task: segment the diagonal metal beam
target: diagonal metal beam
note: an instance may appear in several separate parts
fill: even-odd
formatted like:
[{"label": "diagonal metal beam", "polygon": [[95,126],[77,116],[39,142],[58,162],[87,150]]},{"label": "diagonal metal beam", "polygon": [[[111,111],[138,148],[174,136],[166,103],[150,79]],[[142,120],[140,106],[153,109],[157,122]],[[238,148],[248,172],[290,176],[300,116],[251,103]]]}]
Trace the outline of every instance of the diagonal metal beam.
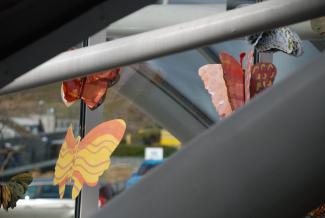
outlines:
[{"label": "diagonal metal beam", "polygon": [[[143,8],[109,25],[107,32],[109,38],[119,38],[152,30],[185,22],[194,20],[218,14],[226,11],[226,3],[212,4],[179,4],[157,5],[150,5]],[[313,30],[311,24],[311,20],[298,23],[289,26],[304,40],[320,40],[325,38],[325,36]],[[246,3],[255,3],[257,0],[235,0],[233,6],[243,3],[242,6]]]},{"label": "diagonal metal beam", "polygon": [[[2,94],[47,84],[88,74],[98,71],[131,64],[182,51],[222,41],[244,36],[252,33],[280,26],[287,25],[320,16],[325,14],[325,0],[309,0],[307,4],[305,0],[275,0],[273,1],[268,1],[229,11],[212,16],[193,21],[140,34],[115,40],[98,45],[66,52],[43,64],[17,79],[0,90],[0,94]],[[15,71],[12,64],[0,66],[0,73]]]},{"label": "diagonal metal beam", "polygon": [[325,65],[324,61],[325,52],[318,58],[295,74],[256,97],[244,107],[227,119],[214,126],[193,140],[161,166],[145,177],[136,185],[118,196],[97,214],[93,218],[106,217],[119,218],[132,216],[134,218],[175,218],[184,217],[189,218],[206,217],[249,218],[253,217],[274,218],[290,218],[303,217],[307,212],[316,207],[324,200],[325,191],[323,187],[325,182],[325,176],[322,172],[325,166],[324,154],[325,104]]}]

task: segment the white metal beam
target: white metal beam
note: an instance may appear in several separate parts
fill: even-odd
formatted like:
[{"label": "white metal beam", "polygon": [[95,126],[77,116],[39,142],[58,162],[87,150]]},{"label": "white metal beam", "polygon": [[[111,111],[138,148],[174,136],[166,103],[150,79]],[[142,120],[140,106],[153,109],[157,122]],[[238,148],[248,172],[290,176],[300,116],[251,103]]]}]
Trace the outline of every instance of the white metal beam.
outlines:
[{"label": "white metal beam", "polygon": [[[66,52],[41,65],[15,80],[0,90],[0,94],[2,94],[47,84],[88,74],[99,71],[127,65],[194,48],[222,41],[240,37],[253,33],[277,27],[286,25],[321,16],[325,14],[325,0],[309,0],[307,4],[305,0],[275,0],[260,3],[196,20],[132,36],[119,39],[89,47]],[[9,72],[13,69],[5,65],[0,67],[0,73]]]},{"label": "white metal beam", "polygon": [[169,5],[163,4],[161,5],[153,5],[147,6],[117,21],[111,24],[107,29],[107,34],[108,38],[118,38],[136,34],[169,26],[198,19],[218,14],[226,11],[226,4],[188,4],[184,5],[174,4],[176,5],[171,4]]},{"label": "white metal beam", "polygon": [[[218,3],[220,4],[186,4],[182,5],[178,4],[170,5],[153,5],[147,6],[115,22],[110,25],[107,29],[108,38],[118,38],[140,33],[177,24],[197,19],[215,15],[222,12],[226,11],[226,4]],[[302,39],[314,40],[317,39],[325,39],[325,36],[313,31],[310,20],[291,25],[290,27],[297,32]]]}]

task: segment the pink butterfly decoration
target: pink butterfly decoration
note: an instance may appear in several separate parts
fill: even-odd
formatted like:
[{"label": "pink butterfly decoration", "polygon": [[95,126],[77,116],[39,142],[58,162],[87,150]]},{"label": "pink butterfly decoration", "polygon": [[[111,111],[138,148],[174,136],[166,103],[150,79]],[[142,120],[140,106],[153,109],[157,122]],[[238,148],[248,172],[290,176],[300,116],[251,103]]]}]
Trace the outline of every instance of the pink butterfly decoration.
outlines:
[{"label": "pink butterfly decoration", "polygon": [[213,104],[221,118],[224,118],[228,116],[235,110],[244,105],[252,97],[273,84],[276,74],[276,67],[271,63],[258,63],[253,66],[253,61],[254,55],[252,50],[248,55],[245,72],[242,68],[243,62],[245,56],[244,52],[240,55],[241,59],[239,63],[229,54],[225,52],[220,53],[221,64],[210,64],[202,66],[199,70],[199,74],[204,83],[205,88],[206,88],[211,96]]}]

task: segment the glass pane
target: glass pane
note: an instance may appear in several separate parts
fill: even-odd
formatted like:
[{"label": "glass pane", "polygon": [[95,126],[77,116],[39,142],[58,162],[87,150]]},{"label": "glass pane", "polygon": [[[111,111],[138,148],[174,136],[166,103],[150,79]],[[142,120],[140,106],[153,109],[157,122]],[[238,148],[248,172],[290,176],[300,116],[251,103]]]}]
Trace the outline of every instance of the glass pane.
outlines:
[{"label": "glass pane", "polygon": [[51,218],[62,217],[66,218],[74,216],[75,201],[71,199],[71,186],[67,186],[63,200],[59,199],[58,186],[53,185],[54,166],[68,126],[72,123],[77,131],[78,130],[79,120],[79,103],[76,103],[67,109],[61,100],[60,91],[60,83],[50,85],[7,95],[0,97],[0,183],[5,184],[14,176],[24,172],[31,172],[33,177],[33,181],[28,188],[23,199],[17,201],[17,207],[8,211],[0,210],[0,217],[30,218],[39,217],[44,217]]},{"label": "glass pane", "polygon": [[[173,135],[173,133],[164,127],[164,123],[158,118],[158,120],[155,113],[150,113],[154,109],[150,108],[157,102],[149,102],[146,98],[150,95],[156,95],[159,99],[160,94],[155,93],[155,89],[160,89],[155,85],[153,85],[150,79],[146,78],[135,72],[130,68],[124,68],[121,74],[121,79],[116,85],[109,89],[106,98],[104,105],[104,120],[110,120],[118,118],[124,119],[127,125],[127,129],[124,138],[113,154],[110,167],[101,178],[100,197],[100,206],[105,204],[116,195],[132,186],[153,170],[167,159],[181,147],[181,140]],[[154,108],[163,116],[164,111]],[[160,154],[162,154],[162,158],[159,158]]]},{"label": "glass pane", "polygon": [[209,94],[206,92],[202,82],[198,74],[198,69],[202,66],[209,63],[197,50],[192,50],[190,51],[184,52],[152,60],[148,62],[148,63],[157,73],[161,77],[172,86],[181,94],[186,98],[194,105],[204,113],[212,120],[216,120],[218,116],[215,112],[213,105],[211,103]]}]

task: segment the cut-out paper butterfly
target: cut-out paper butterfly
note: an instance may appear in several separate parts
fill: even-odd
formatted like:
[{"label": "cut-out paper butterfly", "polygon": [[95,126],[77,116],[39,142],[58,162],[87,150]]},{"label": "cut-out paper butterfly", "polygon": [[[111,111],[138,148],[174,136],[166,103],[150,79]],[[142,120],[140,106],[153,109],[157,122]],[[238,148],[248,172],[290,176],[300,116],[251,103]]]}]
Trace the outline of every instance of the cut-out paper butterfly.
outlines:
[{"label": "cut-out paper butterfly", "polygon": [[203,66],[199,69],[199,74],[204,83],[205,87],[208,91],[212,98],[212,102],[221,118],[223,118],[231,114],[235,110],[242,106],[252,97],[273,84],[276,74],[276,67],[271,63],[258,63],[253,66],[253,52],[249,53],[245,72],[242,68],[242,64],[245,54],[241,54],[241,59],[239,64],[232,56],[225,52],[219,54],[221,64],[210,64]]},{"label": "cut-out paper butterfly", "polygon": [[74,137],[72,127],[69,127],[60,151],[58,160],[55,167],[54,184],[59,186],[59,192],[60,198],[63,198],[66,183],[73,181],[72,198],[75,199],[79,194],[85,182],[89,186],[95,186],[98,182],[100,176],[109,168],[111,155],[120,142],[124,134],[126,127],[125,121],[118,119],[114,120],[108,121],[100,124],[94,128],[81,140],[79,136],[76,138]]},{"label": "cut-out paper butterfly", "polygon": [[76,100],[82,99],[91,111],[95,109],[104,101],[106,95],[107,89],[117,83],[119,79],[120,68],[117,69],[106,71],[96,73],[85,77],[64,81],[61,86],[61,96],[63,101],[67,107],[71,106]]},{"label": "cut-out paper butterfly", "polygon": [[288,27],[281,27],[279,28],[278,28],[259,33],[248,36],[248,40],[251,44],[255,46],[255,49],[259,52],[272,52],[281,51],[287,54],[295,56],[301,56],[303,53],[302,43],[300,38],[298,34]]},{"label": "cut-out paper butterfly", "polygon": [[32,181],[33,179],[31,173],[21,173],[11,178],[8,182],[1,184],[0,185],[0,207],[2,206],[7,212],[9,208],[14,209],[12,208],[16,207],[16,203],[18,200],[23,198],[26,191],[29,185]]}]

